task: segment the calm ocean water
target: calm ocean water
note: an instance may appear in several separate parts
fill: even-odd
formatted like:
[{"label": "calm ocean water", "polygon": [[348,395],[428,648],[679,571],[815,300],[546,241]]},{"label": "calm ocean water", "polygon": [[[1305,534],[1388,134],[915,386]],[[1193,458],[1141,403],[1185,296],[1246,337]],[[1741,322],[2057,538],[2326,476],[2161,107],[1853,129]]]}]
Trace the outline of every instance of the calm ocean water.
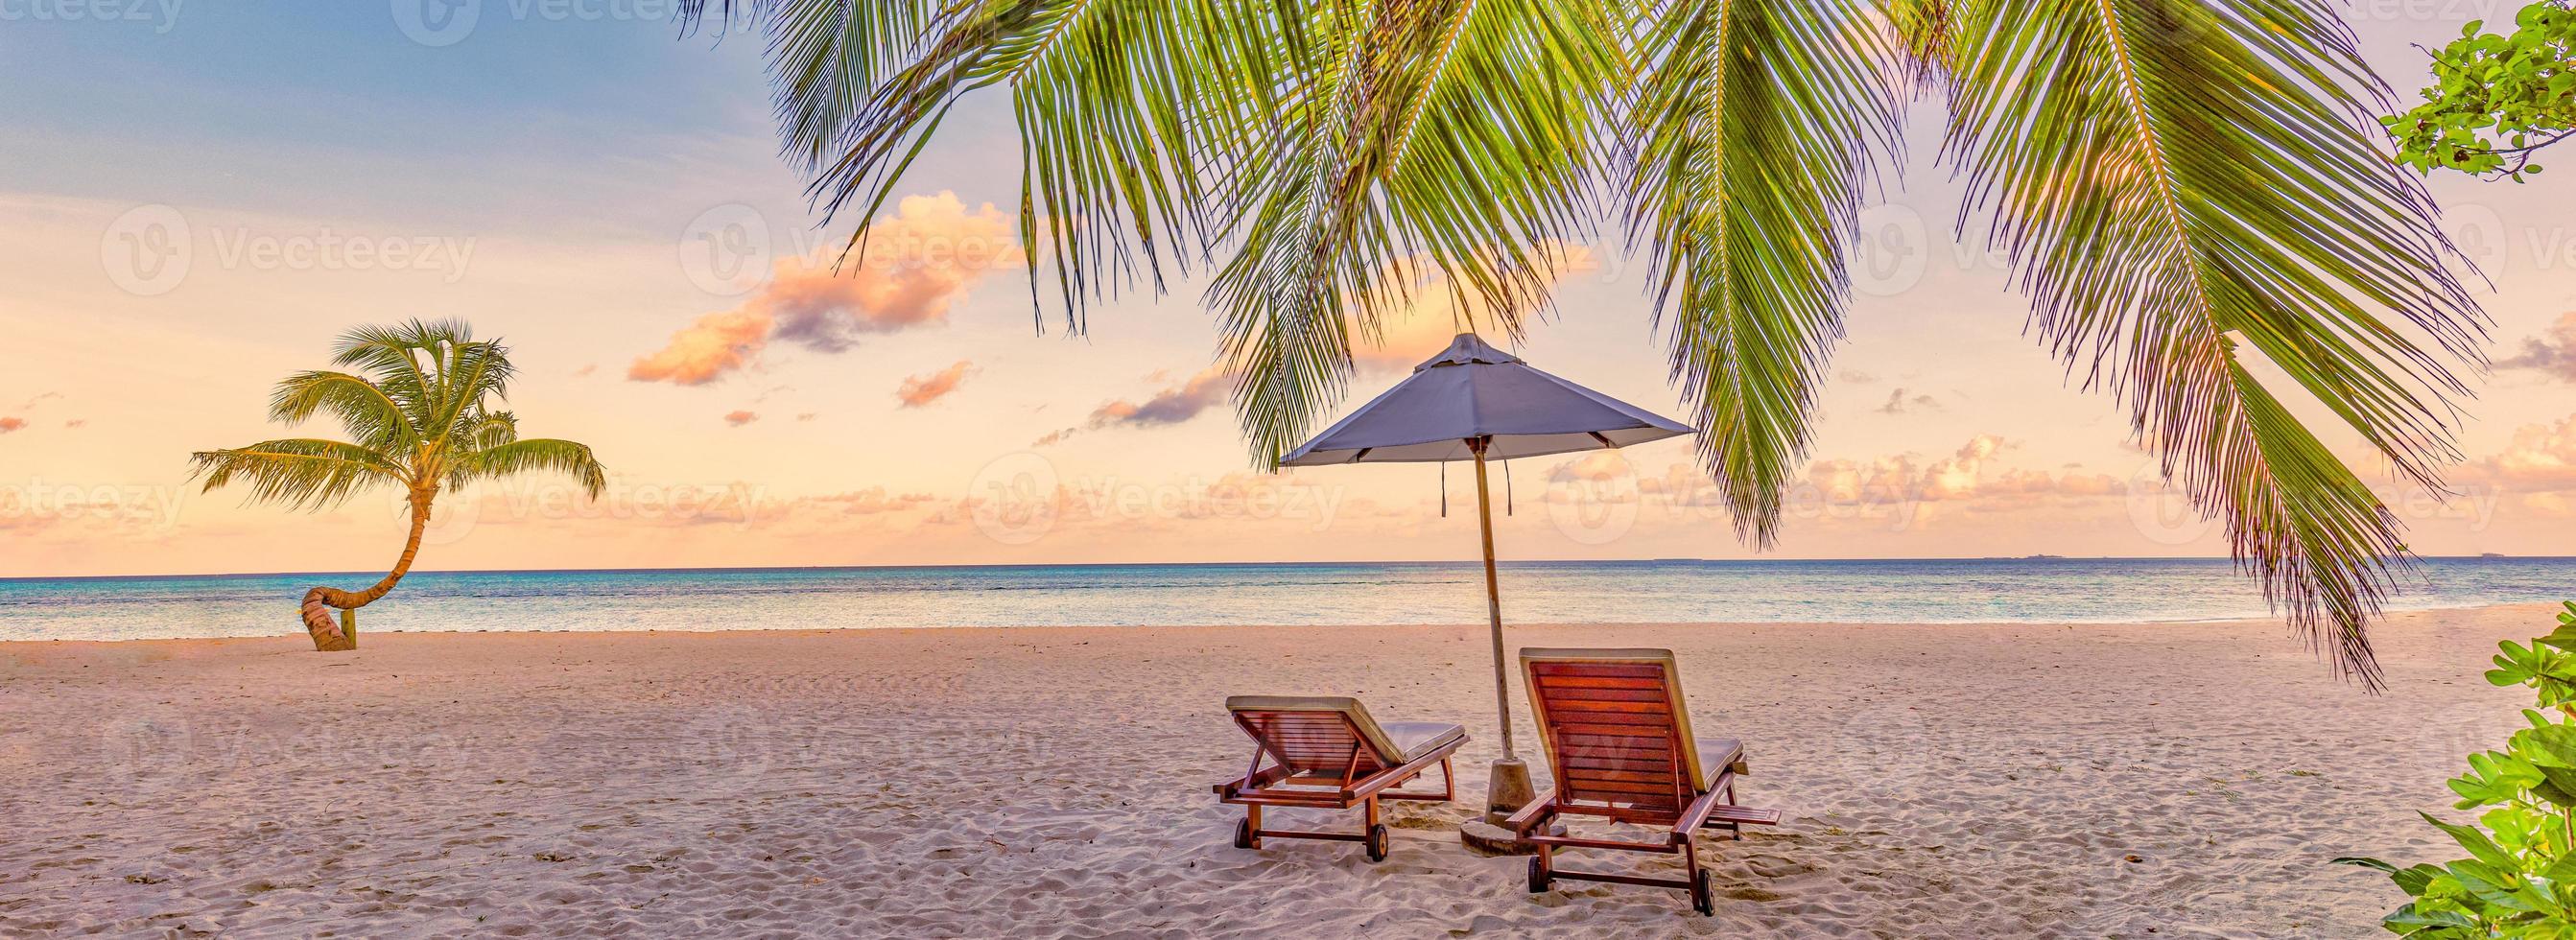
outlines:
[{"label": "calm ocean water", "polygon": [[[1480,568],[1473,564],[1377,564],[1143,565],[418,573],[362,615],[361,631],[492,630],[697,630],[927,626],[1377,624],[1470,623],[1484,619]],[[1505,564],[1500,576],[1508,622],[2149,622],[2265,616],[2259,590],[2220,560],[2024,560],[1533,562]],[[247,636],[293,633],[295,600],[314,583],[361,588],[375,575],[289,575],[0,580],[0,640]],[[2576,599],[2576,559],[2427,559],[2395,609],[2446,608]]]}]

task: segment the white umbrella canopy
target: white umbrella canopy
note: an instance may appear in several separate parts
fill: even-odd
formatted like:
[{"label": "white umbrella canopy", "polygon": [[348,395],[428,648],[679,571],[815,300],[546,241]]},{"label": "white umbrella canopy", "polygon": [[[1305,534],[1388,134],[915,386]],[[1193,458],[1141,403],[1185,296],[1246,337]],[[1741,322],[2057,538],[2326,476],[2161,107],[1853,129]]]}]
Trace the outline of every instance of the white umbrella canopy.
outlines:
[{"label": "white umbrella canopy", "polygon": [[1539,370],[1467,333],[1458,335],[1445,351],[1415,367],[1413,374],[1282,459],[1284,467],[1373,462],[1436,462],[1473,460],[1472,440],[1487,439],[1485,459],[1504,460],[1631,445],[1692,433],[1689,427]]},{"label": "white umbrella canopy", "polygon": [[1283,458],[1283,466],[1318,466],[1357,463],[1474,461],[1504,758],[1494,763],[1488,789],[1488,819],[1495,822],[1534,798],[1526,766],[1515,754],[1486,468],[1487,461],[1620,447],[1693,433],[1689,427],[1531,367],[1517,357],[1494,348],[1472,333],[1462,333],[1440,354],[1416,367],[1413,374]]}]

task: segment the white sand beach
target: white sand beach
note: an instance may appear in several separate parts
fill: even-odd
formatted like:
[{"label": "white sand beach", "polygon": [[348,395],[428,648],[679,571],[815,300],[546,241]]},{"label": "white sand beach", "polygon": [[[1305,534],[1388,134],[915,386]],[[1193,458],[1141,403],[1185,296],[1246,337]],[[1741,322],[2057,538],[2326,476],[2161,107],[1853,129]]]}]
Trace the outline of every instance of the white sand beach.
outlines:
[{"label": "white sand beach", "polygon": [[[2480,679],[2495,641],[2547,632],[2544,607],[2397,614],[2374,631],[2392,689],[2377,698],[2337,681],[2275,623],[1936,626],[1620,625],[1514,628],[1512,645],[1668,646],[1678,650],[1697,727],[1748,741],[1747,803],[1785,810],[1787,823],[1736,842],[1709,840],[1719,915],[1693,917],[1679,892],[1575,883],[1535,897],[1524,890],[1521,859],[1475,855],[1456,841],[1496,750],[1484,627],[1098,628],[795,632],[368,635],[356,654],[312,654],[305,639],[0,643],[0,935],[341,936],[1275,936],[2365,937],[2400,897],[2380,875],[2327,863],[2347,853],[2426,861],[2451,857],[2414,811],[2447,811],[2443,779],[2516,726],[2524,694]],[[1394,856],[1372,866],[1350,845],[1277,840],[1255,853],[1228,844],[1236,814],[1208,792],[1250,754],[1218,704],[1229,693],[1355,694],[1382,718],[1456,720],[1468,726],[1459,804],[1394,807]],[[1589,865],[1671,868],[1669,858],[1589,854]]]}]

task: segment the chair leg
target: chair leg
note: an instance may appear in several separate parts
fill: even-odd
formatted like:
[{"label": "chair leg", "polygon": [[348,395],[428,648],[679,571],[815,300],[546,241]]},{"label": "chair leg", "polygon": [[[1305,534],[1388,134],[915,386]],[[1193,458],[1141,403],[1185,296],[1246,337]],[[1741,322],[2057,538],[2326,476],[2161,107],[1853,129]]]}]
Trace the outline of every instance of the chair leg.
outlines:
[{"label": "chair leg", "polygon": [[1682,847],[1687,872],[1689,897],[1694,911],[1705,916],[1714,916],[1713,896],[1708,875],[1699,863],[1694,842],[1686,836]]},{"label": "chair leg", "polygon": [[1440,764],[1444,779],[1443,800],[1447,802],[1454,802],[1455,797],[1454,788],[1454,775],[1449,758],[1444,758]]},{"label": "chair leg", "polygon": [[1244,819],[1236,841],[1237,847],[1258,850],[1261,846],[1261,829],[1262,807],[1258,804],[1246,804]]},{"label": "chair leg", "polygon": [[1385,860],[1389,852],[1390,832],[1380,821],[1379,801],[1376,796],[1370,796],[1363,802],[1364,818],[1364,846],[1368,860],[1374,863]]},{"label": "chair leg", "polygon": [[[1741,805],[1736,793],[1736,785],[1734,780],[1730,775],[1724,788],[1726,804],[1731,805]],[[1741,841],[1743,830],[1742,824],[1731,822],[1727,826],[1731,840]]]}]

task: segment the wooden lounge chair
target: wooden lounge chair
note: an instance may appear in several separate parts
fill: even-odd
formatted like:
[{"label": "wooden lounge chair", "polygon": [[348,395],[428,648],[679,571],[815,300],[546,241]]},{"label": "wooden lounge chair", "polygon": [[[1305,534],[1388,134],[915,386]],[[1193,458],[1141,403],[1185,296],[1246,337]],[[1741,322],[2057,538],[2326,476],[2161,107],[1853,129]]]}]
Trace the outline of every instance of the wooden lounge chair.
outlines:
[{"label": "wooden lounge chair", "polygon": [[[1742,824],[1777,824],[1779,812],[1736,806],[1735,777],[1745,771],[1743,748],[1737,740],[1694,738],[1673,654],[1661,649],[1527,649],[1519,654],[1544,753],[1553,769],[1555,787],[1511,816],[1508,827],[1538,850],[1529,865],[1528,888],[1533,894],[1548,890],[1553,879],[1564,878],[1685,889],[1699,914],[1715,913],[1708,877],[1699,860],[1692,836],[1700,829],[1721,829],[1739,837]],[[1680,880],[1556,869],[1553,856],[1558,848],[1608,849],[1682,854],[1688,875]],[[1576,814],[1669,829],[1664,839],[1642,842],[1560,835],[1551,822]]]},{"label": "wooden lounge chair", "polygon": [[[1226,702],[1236,724],[1256,741],[1256,751],[1244,777],[1214,786],[1222,802],[1246,807],[1233,842],[1239,848],[1258,849],[1263,837],[1362,842],[1370,862],[1382,861],[1388,853],[1389,832],[1379,820],[1379,800],[1450,801],[1455,794],[1449,758],[1467,740],[1461,725],[1411,722],[1378,724],[1355,698],[1236,696]],[[1332,809],[1364,808],[1361,834],[1266,829],[1262,825],[1262,810],[1268,806]],[[1440,792],[1398,792],[1390,789],[1420,776],[1435,762],[1441,768],[1444,782]]]}]

